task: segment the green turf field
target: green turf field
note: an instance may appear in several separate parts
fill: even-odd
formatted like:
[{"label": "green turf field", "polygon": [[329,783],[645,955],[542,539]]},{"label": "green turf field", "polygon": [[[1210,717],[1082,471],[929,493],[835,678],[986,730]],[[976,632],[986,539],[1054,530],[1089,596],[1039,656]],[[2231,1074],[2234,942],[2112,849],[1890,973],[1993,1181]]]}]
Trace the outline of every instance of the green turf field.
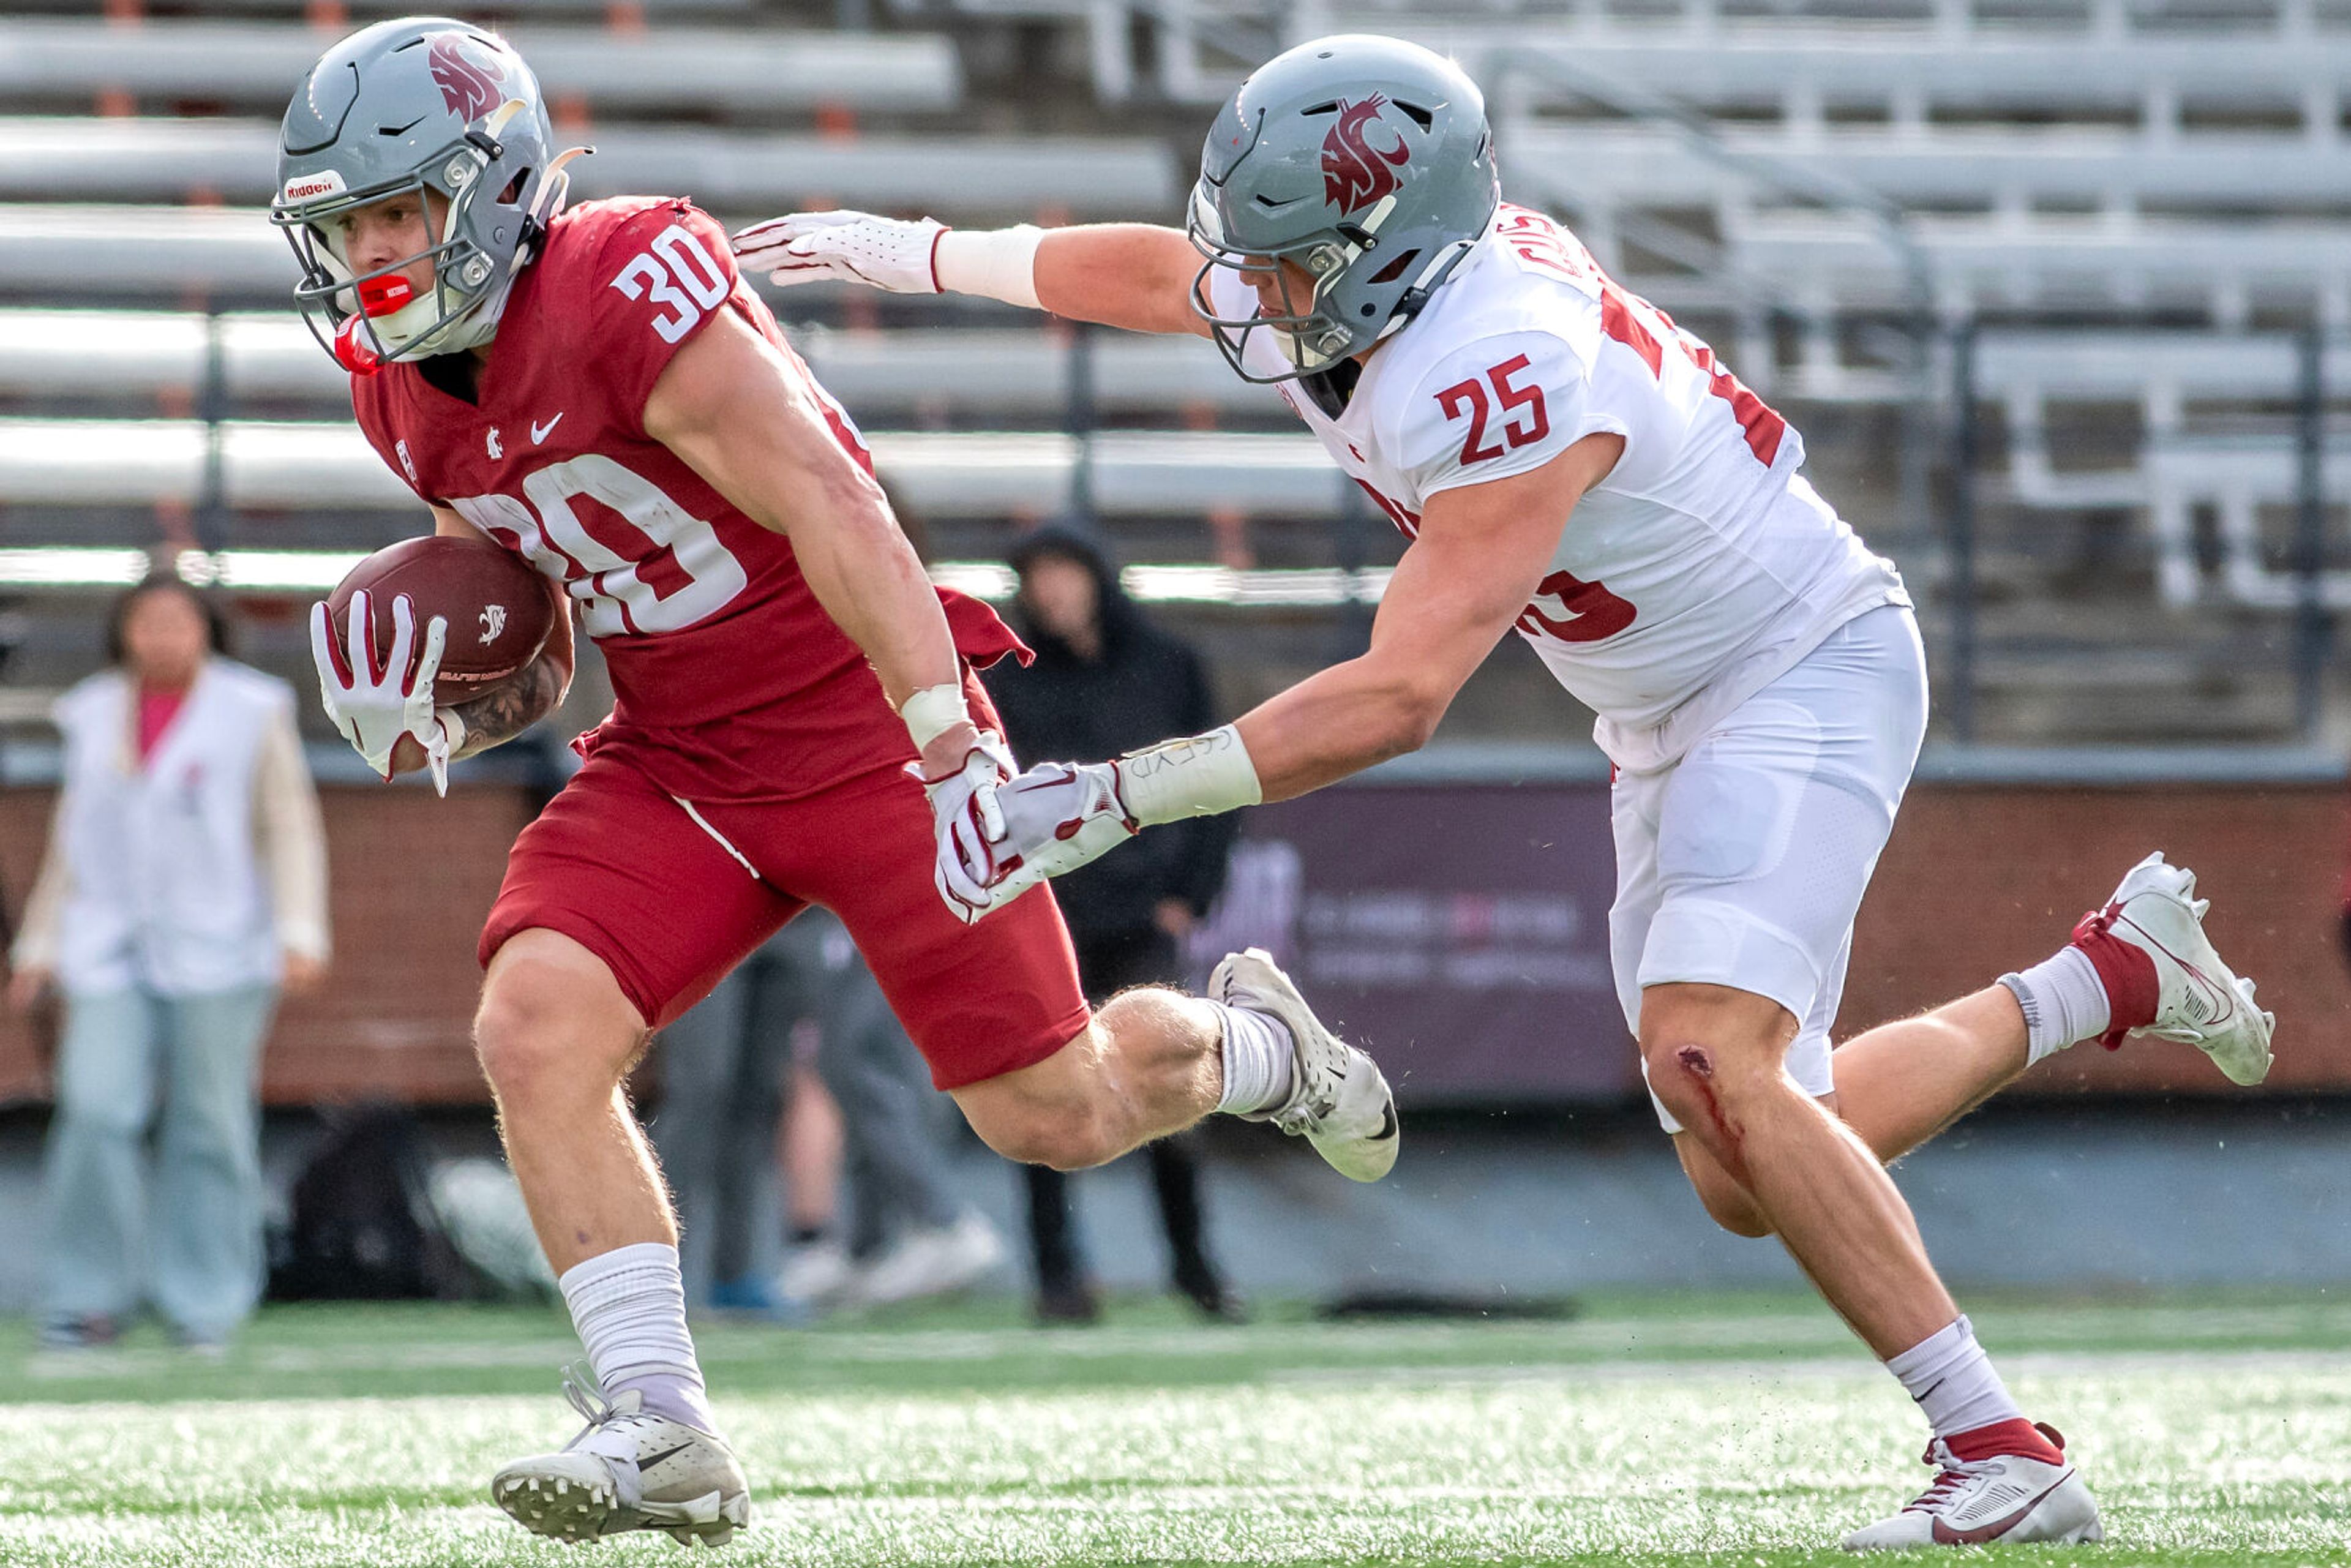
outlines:
[{"label": "green turf field", "polygon": [[[1794,1297],[1598,1299],[1573,1322],[1313,1323],[1298,1312],[1239,1329],[1196,1328],[1158,1304],[1124,1309],[1105,1328],[1036,1333],[992,1304],[797,1333],[729,1327],[704,1333],[704,1363],[755,1488],[754,1524],[726,1553],[739,1564],[1271,1563],[1782,1564],[1852,1562],[1829,1549],[1841,1530],[1895,1506],[1926,1479],[1916,1414],[1820,1308]],[[567,1439],[576,1424],[557,1394],[557,1364],[576,1353],[563,1320],[545,1312],[432,1309],[287,1309],[266,1314],[226,1363],[197,1363],[156,1343],[67,1358],[33,1356],[20,1327],[0,1353],[20,1366],[0,1480],[0,1564],[480,1564],[687,1561],[665,1537],[566,1548],[528,1538],[485,1501],[484,1481],[503,1458]],[[2040,1563],[2261,1565],[2351,1563],[2351,1300],[2319,1294],[2229,1301],[1974,1302],[1976,1321],[2030,1411],[2065,1428],[2105,1508],[2106,1546],[1991,1551],[1990,1560]]]}]

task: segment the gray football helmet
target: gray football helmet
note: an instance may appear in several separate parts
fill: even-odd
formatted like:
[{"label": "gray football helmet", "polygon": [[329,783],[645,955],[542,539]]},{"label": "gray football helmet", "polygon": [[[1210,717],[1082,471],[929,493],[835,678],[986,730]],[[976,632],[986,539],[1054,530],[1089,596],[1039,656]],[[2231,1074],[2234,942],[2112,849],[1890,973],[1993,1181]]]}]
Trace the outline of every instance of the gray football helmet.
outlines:
[{"label": "gray football helmet", "polygon": [[[563,166],[582,149],[558,155],[541,89],[521,57],[496,36],[462,21],[430,16],[392,19],[361,29],[326,51],[295,94],[283,121],[272,220],[286,233],[304,270],[295,298],[313,333],[344,368],[364,374],[392,361],[417,359],[477,346],[492,336],[513,280],[537,252],[569,186]],[[426,249],[358,275],[342,251],[341,216],[407,192],[444,211]],[[432,262],[432,287],[417,291],[401,273],[422,257]]]},{"label": "gray football helmet", "polygon": [[[1417,45],[1378,36],[1342,34],[1294,47],[1252,72],[1208,131],[1189,214],[1188,234],[1207,260],[1194,288],[1194,305],[1235,370],[1250,381],[1282,381],[1314,372],[1363,350],[1411,319],[1486,230],[1499,207],[1499,183],[1481,91],[1456,64]],[[1311,298],[1297,299],[1283,272],[1280,313],[1220,319],[1208,302],[1206,285],[1214,267],[1261,274],[1272,260],[1291,261],[1311,279]],[[1249,335],[1270,332],[1291,368],[1272,376],[1251,372],[1242,358]]]}]

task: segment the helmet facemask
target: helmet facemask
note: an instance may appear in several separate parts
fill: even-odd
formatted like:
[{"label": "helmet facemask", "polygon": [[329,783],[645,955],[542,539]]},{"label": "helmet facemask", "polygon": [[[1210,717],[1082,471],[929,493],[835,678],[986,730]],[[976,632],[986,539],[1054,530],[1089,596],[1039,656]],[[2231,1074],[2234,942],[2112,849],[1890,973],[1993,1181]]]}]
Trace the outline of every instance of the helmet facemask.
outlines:
[{"label": "helmet facemask", "polygon": [[[384,364],[462,350],[489,340],[514,277],[533,256],[549,219],[561,204],[569,179],[563,168],[578,152],[559,155],[546,171],[503,168],[507,150],[496,135],[526,105],[511,101],[404,177],[275,204],[271,220],[284,230],[304,272],[295,299],[314,337],[347,371],[368,375]],[[443,211],[437,237],[424,248],[359,275],[343,252],[335,220],[350,213],[410,193],[416,195],[429,225],[436,197]],[[475,209],[493,204],[508,209],[526,238],[504,267],[472,237],[484,230]],[[431,282],[419,290],[403,276],[420,261],[430,264]],[[317,181],[289,182],[289,190]]]},{"label": "helmet facemask", "polygon": [[[1375,230],[1394,204],[1386,200],[1365,214],[1363,225],[1348,224],[1291,242],[1245,251],[1228,244],[1206,181],[1196,187],[1187,222],[1187,236],[1205,259],[1194,284],[1192,306],[1236,373],[1253,382],[1271,383],[1321,371],[1376,342],[1387,323],[1356,325],[1342,319],[1331,306],[1330,290],[1363,256],[1377,247]],[[1253,277],[1272,274],[1281,298],[1280,311],[1235,319],[1217,316],[1209,301],[1209,277],[1219,268],[1237,272],[1254,294]],[[1267,331],[1291,369],[1263,375],[1248,368],[1244,358],[1250,335]],[[1291,272],[1280,264],[1286,261],[1311,279],[1311,293],[1302,303],[1295,296]]]}]

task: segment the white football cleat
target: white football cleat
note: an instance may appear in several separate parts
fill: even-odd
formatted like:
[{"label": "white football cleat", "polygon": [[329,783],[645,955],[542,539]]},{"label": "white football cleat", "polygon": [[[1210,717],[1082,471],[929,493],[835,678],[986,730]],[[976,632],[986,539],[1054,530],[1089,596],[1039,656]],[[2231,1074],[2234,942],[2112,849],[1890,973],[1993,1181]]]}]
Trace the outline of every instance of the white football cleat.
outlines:
[{"label": "white football cleat", "polygon": [[587,1377],[567,1371],[564,1392],[589,1425],[561,1452],[520,1459],[501,1469],[491,1481],[492,1500],[528,1530],[569,1543],[634,1531],[664,1531],[683,1544],[723,1545],[748,1519],[747,1484],[737,1459],[723,1439],[643,1409],[640,1391],[631,1389],[608,1403]]},{"label": "white football cleat", "polygon": [[1272,1015],[1286,1027],[1293,1045],[1293,1090],[1288,1101],[1270,1111],[1247,1114],[1244,1119],[1271,1122],[1286,1134],[1304,1136],[1332,1168],[1353,1181],[1373,1182],[1389,1173],[1397,1156],[1401,1137],[1392,1092],[1378,1066],[1367,1054],[1333,1037],[1320,1022],[1294,984],[1264,949],[1252,947],[1225,958],[1213,972],[1208,989],[1217,1001]]},{"label": "white football cleat", "polygon": [[[2078,1543],[2101,1542],[2103,1531],[2095,1499],[2071,1463],[2052,1464],[2025,1456],[1996,1456],[1978,1460],[1961,1460],[1940,1437],[1931,1441],[1924,1460],[1938,1467],[1938,1478],[1922,1495],[1896,1515],[1848,1534],[1841,1543],[1847,1551],[1901,1550],[1935,1546],[1978,1545],[1993,1542]],[[2035,1424],[2062,1456],[2064,1439],[2053,1428]]]},{"label": "white football cleat", "polygon": [[[2259,1084],[2270,1071],[2274,1017],[2257,1007],[2253,982],[2235,977],[2225,966],[2200,925],[2210,901],[2196,899],[2194,873],[2168,864],[2159,851],[2130,869],[2107,906],[2086,915],[2073,934],[2105,984],[2118,1025],[2100,1040],[2112,1049],[2127,1033],[2145,1033],[2205,1051],[2231,1081],[2242,1085]],[[2145,956],[2146,964],[2131,962],[2101,937]]]}]

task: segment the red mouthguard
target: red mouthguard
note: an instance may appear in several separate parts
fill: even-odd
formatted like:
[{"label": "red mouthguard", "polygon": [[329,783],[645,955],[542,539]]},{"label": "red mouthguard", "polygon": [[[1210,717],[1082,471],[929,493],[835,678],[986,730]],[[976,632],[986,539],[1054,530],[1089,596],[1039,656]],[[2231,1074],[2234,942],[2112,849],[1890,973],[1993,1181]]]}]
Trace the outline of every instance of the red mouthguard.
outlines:
[{"label": "red mouthguard", "polygon": [[414,298],[415,290],[406,278],[396,273],[360,279],[357,289],[363,314],[371,318],[387,315],[406,306]]}]

